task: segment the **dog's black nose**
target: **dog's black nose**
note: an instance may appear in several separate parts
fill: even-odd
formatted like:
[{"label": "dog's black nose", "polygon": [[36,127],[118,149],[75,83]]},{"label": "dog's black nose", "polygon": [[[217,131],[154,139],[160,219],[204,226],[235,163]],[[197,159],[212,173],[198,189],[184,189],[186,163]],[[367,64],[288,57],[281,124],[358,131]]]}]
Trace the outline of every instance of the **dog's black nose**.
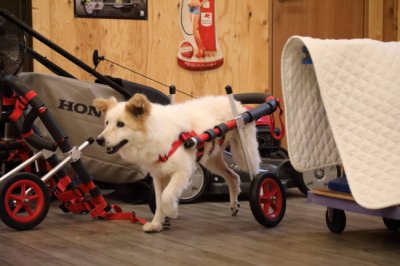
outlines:
[{"label": "dog's black nose", "polygon": [[97,137],[96,140],[97,144],[101,146],[104,146],[105,145],[105,141],[104,137],[100,136],[101,137]]}]

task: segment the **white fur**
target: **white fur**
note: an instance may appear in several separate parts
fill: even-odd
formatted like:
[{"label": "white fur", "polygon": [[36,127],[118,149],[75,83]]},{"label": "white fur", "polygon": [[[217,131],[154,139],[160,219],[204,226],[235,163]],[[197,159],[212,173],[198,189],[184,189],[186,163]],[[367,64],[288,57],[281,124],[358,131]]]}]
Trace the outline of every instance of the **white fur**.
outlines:
[{"label": "white fur", "polygon": [[[126,102],[119,103],[107,110],[106,117],[108,124],[105,129],[100,135],[106,139],[106,144],[112,146],[117,144],[123,139],[129,139],[128,143],[119,150],[120,156],[125,160],[134,164],[140,165],[153,176],[156,196],[157,209],[153,220],[142,227],[145,232],[156,232],[162,230],[162,225],[166,217],[176,218],[178,214],[178,201],[182,193],[189,184],[189,180],[196,168],[196,149],[185,149],[182,144],[166,162],[158,162],[159,155],[167,154],[171,148],[171,144],[178,139],[180,133],[194,130],[198,134],[233,117],[227,96],[208,96],[178,104],[165,106],[151,103],[150,113],[144,122],[145,132],[132,130],[128,125],[122,128],[115,126],[117,121],[124,120],[127,114],[125,106]],[[205,142],[204,154],[200,163],[214,173],[223,177],[229,186],[230,194],[230,206],[234,216],[239,209],[238,198],[240,191],[240,177],[227,166],[223,159],[223,152],[229,144],[236,163],[243,169],[247,169],[244,161],[237,130],[235,129],[227,132],[223,146],[215,145],[214,151],[210,155],[211,143]],[[244,128],[246,139],[245,147],[247,147],[250,157],[250,162],[253,173],[257,173],[260,162],[256,137],[256,129],[253,122]],[[240,103],[236,103],[239,113],[246,110]]]}]

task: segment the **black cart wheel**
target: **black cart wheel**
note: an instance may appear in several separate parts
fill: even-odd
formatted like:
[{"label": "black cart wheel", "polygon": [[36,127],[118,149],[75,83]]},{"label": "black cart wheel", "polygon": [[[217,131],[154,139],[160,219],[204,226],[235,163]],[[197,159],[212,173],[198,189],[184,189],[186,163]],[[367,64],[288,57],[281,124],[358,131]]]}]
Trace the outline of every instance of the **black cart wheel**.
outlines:
[{"label": "black cart wheel", "polygon": [[189,203],[195,202],[196,200],[200,199],[203,195],[209,183],[209,173],[203,166],[199,165],[198,166],[196,170],[191,178],[191,181],[189,185],[184,191],[181,196],[179,202],[184,204]]},{"label": "black cart wheel", "polygon": [[262,225],[266,227],[273,227],[279,224],[284,216],[286,208],[286,193],[281,182],[278,177],[270,173],[265,172],[259,174],[252,180],[250,190],[249,201],[251,210],[256,220]]},{"label": "black cart wheel", "polygon": [[153,214],[155,214],[156,210],[156,199],[155,194],[154,185],[152,182],[149,192],[149,204],[148,202],[150,210]]},{"label": "black cart wheel", "polygon": [[40,178],[30,173],[19,173],[4,180],[0,191],[1,195],[0,200],[0,217],[6,225],[17,230],[29,230],[41,223],[48,213],[50,202],[50,195],[46,186]]},{"label": "black cart wheel", "polygon": [[326,214],[325,219],[326,217],[326,223],[330,231],[338,234],[343,232],[346,226],[346,219],[345,212],[342,210],[331,208],[327,208]]},{"label": "black cart wheel", "polygon": [[388,229],[392,231],[397,231],[400,227],[400,220],[397,220],[383,217],[383,221],[385,225],[387,228]]}]

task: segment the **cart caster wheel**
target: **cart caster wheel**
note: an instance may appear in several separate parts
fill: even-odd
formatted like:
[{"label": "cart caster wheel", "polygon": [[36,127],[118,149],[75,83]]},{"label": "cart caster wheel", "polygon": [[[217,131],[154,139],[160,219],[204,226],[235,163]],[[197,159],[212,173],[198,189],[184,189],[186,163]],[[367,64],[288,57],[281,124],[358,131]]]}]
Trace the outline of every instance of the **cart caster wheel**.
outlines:
[{"label": "cart caster wheel", "polygon": [[400,227],[400,220],[391,219],[389,218],[384,218],[383,216],[383,221],[385,225],[387,228],[388,229],[392,231],[397,231]]},{"label": "cart caster wheel", "polygon": [[[11,176],[4,180],[0,190],[0,218],[8,226],[17,230],[29,230],[40,224],[46,216],[48,212],[50,204],[50,195],[46,186],[40,178],[30,173],[21,173]],[[26,196],[26,191],[30,191]]]},{"label": "cart caster wheel", "polygon": [[286,208],[286,193],[281,182],[280,182],[279,178],[272,174],[264,172],[259,174],[252,180],[250,190],[249,201],[251,210],[257,222],[266,227],[273,227],[279,224],[284,216]]},{"label": "cart caster wheel", "polygon": [[328,227],[331,232],[339,234],[343,232],[346,226],[346,219],[345,212],[342,210],[331,208],[327,208],[326,214],[325,219],[326,217],[326,223]]}]

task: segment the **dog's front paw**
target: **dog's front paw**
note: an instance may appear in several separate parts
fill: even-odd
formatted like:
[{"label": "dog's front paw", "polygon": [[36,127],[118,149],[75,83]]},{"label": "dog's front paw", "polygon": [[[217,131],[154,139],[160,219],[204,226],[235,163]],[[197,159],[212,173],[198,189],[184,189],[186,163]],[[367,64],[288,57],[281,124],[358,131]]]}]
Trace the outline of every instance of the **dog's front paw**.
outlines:
[{"label": "dog's front paw", "polygon": [[159,232],[163,230],[163,228],[162,224],[150,222],[149,222],[145,224],[144,224],[142,228],[144,232],[148,233],[152,233]]}]

